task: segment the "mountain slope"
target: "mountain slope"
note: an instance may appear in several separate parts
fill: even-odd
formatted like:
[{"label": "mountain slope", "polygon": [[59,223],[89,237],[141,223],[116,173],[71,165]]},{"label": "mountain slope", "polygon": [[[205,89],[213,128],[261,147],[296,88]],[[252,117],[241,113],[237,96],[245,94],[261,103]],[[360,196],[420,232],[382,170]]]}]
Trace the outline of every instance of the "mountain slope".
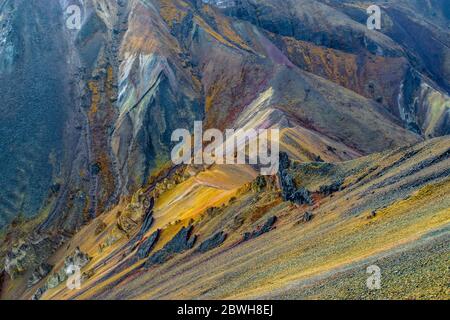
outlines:
[{"label": "mountain slope", "polygon": [[[448,254],[449,202],[449,138],[439,138],[416,146],[394,150],[338,164],[316,163],[303,164],[292,161],[285,169],[297,182],[297,187],[304,187],[311,191],[314,202],[310,205],[296,205],[282,200],[279,188],[267,179],[265,186],[258,179],[239,190],[231,200],[226,191],[219,202],[204,189],[200,193],[185,186],[193,183],[204,185],[209,174],[217,177],[217,169],[226,177],[233,177],[226,167],[207,170],[194,176],[162,196],[154,209],[155,222],[146,232],[147,237],[160,227],[162,231],[157,243],[146,258],[134,259],[138,247],[131,245],[139,227],[110,247],[98,248],[110,237],[117,222],[117,209],[101,218],[107,225],[104,232],[95,236],[96,222],[84,228],[49,260],[59,266],[64,257],[78,246],[93,258],[83,271],[87,278],[80,291],[67,291],[65,283],[44,293],[43,299],[77,298],[126,299],[170,298],[260,298],[264,297],[289,298],[420,298],[427,297],[444,298],[446,285],[445,271]],[[193,249],[178,253],[161,264],[143,267],[148,258],[164,246],[184,226],[193,225],[193,234],[199,236]],[[383,286],[381,291],[371,292],[365,288],[366,267],[373,264],[379,265],[383,271]],[[198,251],[199,245],[220,230],[229,235],[220,246],[204,253]],[[244,234],[262,225],[274,214],[277,218],[274,229],[245,241]],[[341,180],[340,191],[325,193],[323,186],[332,185]],[[139,210],[139,201],[121,213],[127,215],[130,209]],[[32,295],[42,282],[25,293],[24,298]],[[305,212],[311,213],[312,219],[305,219]],[[203,202],[201,195],[206,195],[207,203]],[[207,210],[208,205],[216,208]]]},{"label": "mountain slope", "polygon": [[[373,298],[445,298],[442,275],[448,250],[448,157],[450,128],[448,11],[444,0],[421,1],[245,0],[226,2],[191,0],[84,0],[76,3],[83,9],[81,30],[71,30],[66,27],[68,1],[0,0],[0,112],[0,177],[0,279],[1,298],[284,298],[358,297]],[[195,121],[203,121],[204,129],[280,128],[281,173],[277,176],[259,178],[256,166],[173,166],[170,159],[172,131],[181,128],[192,130]],[[363,268],[369,263],[379,263],[387,272],[386,292],[365,292]],[[67,291],[65,269],[72,263],[83,268],[82,291]],[[374,2],[382,7],[382,30],[368,31],[366,8]],[[413,273],[421,264],[429,275],[429,284]],[[399,281],[407,288],[403,293],[394,290]]]},{"label": "mountain slope", "polygon": [[[23,82],[17,73],[7,73],[12,68],[19,70],[21,59],[30,66],[26,77],[37,83],[44,83],[32,75],[40,72],[36,66],[50,64],[61,72],[52,74],[66,78],[57,82],[65,88],[52,90],[47,98],[43,90],[38,96],[54,101],[47,106],[62,104],[67,108],[47,111],[52,115],[43,119],[41,134],[47,131],[58,135],[53,144],[37,143],[33,134],[24,137],[23,145],[8,139],[4,142],[5,175],[2,199],[2,226],[21,214],[31,218],[48,209],[50,213],[41,230],[46,231],[61,227],[70,232],[146,184],[153,173],[168,162],[171,147],[170,134],[176,128],[192,128],[194,120],[205,120],[205,126],[223,129],[245,124],[237,122],[242,112],[272,89],[273,93],[265,108],[276,110],[269,121],[256,126],[279,126],[295,133],[284,141],[290,141],[306,130],[319,137],[323,145],[319,149],[304,142],[301,149],[318,151],[316,155],[308,151],[290,154],[311,160],[319,156],[331,159],[346,159],[418,140],[448,133],[448,95],[446,91],[444,68],[425,70],[416,63],[414,47],[391,28],[381,32],[368,32],[358,14],[363,6],[312,1],[283,2],[259,1],[242,1],[230,8],[219,9],[193,1],[174,0],[120,1],[111,3],[100,0],[82,2],[83,13],[81,30],[68,30],[64,25],[66,1],[56,2],[45,12],[36,10],[29,23],[51,20],[54,24],[45,35],[55,50],[45,56],[35,55],[40,64],[24,56],[11,60],[11,50],[20,51],[16,40],[22,36],[23,25],[11,29],[12,23],[21,24],[21,5],[44,9],[40,3],[2,1],[2,14],[5,18],[1,55],[5,68],[1,75]],[[435,33],[438,41],[433,44],[446,65],[445,30],[426,21],[417,28]],[[33,168],[35,173],[27,185],[37,187],[28,191],[7,174],[23,177],[30,174],[25,159],[38,157],[43,165]],[[20,133],[21,128],[12,117],[2,127],[4,140]],[[391,7],[404,13],[411,6],[383,4],[384,11],[391,17]],[[40,151],[33,151],[34,157],[21,156],[31,144],[46,146]],[[21,111],[30,99],[24,98],[16,112],[19,117],[27,110]],[[25,95],[33,95],[34,84],[22,88]],[[39,52],[43,49],[32,42],[29,50]],[[337,156],[324,151],[330,148],[336,149]],[[27,205],[29,195],[33,194],[33,206]],[[5,106],[10,105],[8,96],[4,96]],[[347,123],[346,130],[341,131],[342,123]],[[39,73],[42,77],[53,78],[45,73]],[[62,65],[53,65],[54,59]],[[59,168],[51,163],[61,163]]]}]

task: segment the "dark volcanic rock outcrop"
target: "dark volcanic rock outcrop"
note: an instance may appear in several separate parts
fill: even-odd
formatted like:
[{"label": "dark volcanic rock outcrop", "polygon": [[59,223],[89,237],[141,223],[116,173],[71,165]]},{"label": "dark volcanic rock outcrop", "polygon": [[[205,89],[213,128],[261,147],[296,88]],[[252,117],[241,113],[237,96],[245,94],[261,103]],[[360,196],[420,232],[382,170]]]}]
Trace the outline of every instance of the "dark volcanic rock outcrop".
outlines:
[{"label": "dark volcanic rock outcrop", "polygon": [[196,235],[191,235],[193,228],[192,224],[190,226],[182,228],[162,249],[154,253],[148,260],[145,264],[145,267],[149,267],[155,264],[161,264],[165,262],[171,258],[174,254],[181,253],[190,249],[194,246],[196,239]]},{"label": "dark volcanic rock outcrop", "polygon": [[43,263],[34,270],[27,283],[28,287],[31,287],[36,284],[48,275],[51,272],[52,268],[54,267],[46,263]]},{"label": "dark volcanic rock outcrop", "polygon": [[152,225],[154,220],[153,216],[153,212],[147,210],[146,215],[145,213],[143,224],[135,239],[133,240],[136,241],[140,241],[147,231],[149,231]]},{"label": "dark volcanic rock outcrop", "polygon": [[282,196],[284,201],[290,201],[299,205],[304,204],[312,204],[312,200],[310,192],[304,188],[297,188],[296,184],[292,175],[288,170],[290,166],[290,161],[286,153],[280,153],[280,164],[279,173],[278,173],[280,181],[282,192]]},{"label": "dark volcanic rock outcrop", "polygon": [[137,259],[143,259],[147,257],[150,253],[159,239],[160,230],[158,228],[158,230],[151,234],[148,238],[143,241],[141,245],[140,245],[136,254]]},{"label": "dark volcanic rock outcrop", "polygon": [[34,239],[30,239],[16,247],[14,247],[9,251],[7,253],[5,261],[5,272],[13,279],[27,271],[33,270],[46,261],[55,250],[63,243],[64,239],[58,236],[53,238],[47,237],[38,238]]},{"label": "dark volcanic rock outcrop", "polygon": [[329,185],[324,185],[319,188],[319,193],[320,193],[325,196],[328,196],[332,194],[341,190],[342,190],[342,187],[343,181],[336,181]]},{"label": "dark volcanic rock outcrop", "polygon": [[64,266],[60,269],[51,274],[48,277],[44,285],[37,289],[33,296],[32,295],[32,300],[39,300],[46,291],[56,287],[68,279],[70,275],[74,274],[76,270],[80,271],[84,267],[90,262],[92,258],[86,253],[80,250],[80,248],[76,248],[74,252],[70,255],[65,258],[64,262]]},{"label": "dark volcanic rock outcrop", "polygon": [[197,249],[198,252],[204,253],[215,248],[219,246],[226,240],[227,234],[222,231],[220,231],[215,234],[201,243],[199,247]]},{"label": "dark volcanic rock outcrop", "polygon": [[265,233],[269,232],[274,229],[274,224],[276,223],[277,219],[277,217],[275,216],[271,216],[262,227],[252,232],[248,232],[244,234],[243,239],[243,241],[247,241],[258,237]]},{"label": "dark volcanic rock outcrop", "polygon": [[312,204],[313,201],[312,200],[310,192],[307,189],[303,188],[299,188],[292,194],[288,197],[288,200],[297,204]]},{"label": "dark volcanic rock outcrop", "polygon": [[313,216],[314,215],[310,212],[305,212],[305,214],[303,216],[303,222],[308,222],[312,220]]},{"label": "dark volcanic rock outcrop", "polygon": [[304,213],[301,217],[295,224],[296,225],[303,224],[301,223],[306,223],[312,220],[314,216],[311,212],[308,211]]}]

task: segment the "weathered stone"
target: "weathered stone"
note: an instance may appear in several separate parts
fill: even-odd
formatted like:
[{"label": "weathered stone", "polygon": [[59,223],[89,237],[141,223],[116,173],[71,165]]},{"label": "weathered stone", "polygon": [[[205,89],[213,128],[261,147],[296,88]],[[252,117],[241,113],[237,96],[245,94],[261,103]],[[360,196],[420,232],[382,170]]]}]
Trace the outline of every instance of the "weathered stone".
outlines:
[{"label": "weathered stone", "polygon": [[220,231],[215,234],[211,237],[206,240],[202,243],[200,245],[197,250],[199,252],[204,253],[215,248],[219,246],[226,240],[227,234],[222,231]]},{"label": "weathered stone", "polygon": [[194,244],[196,239],[195,235],[191,237],[192,229],[193,231],[193,226],[191,225],[187,227],[183,227],[178,234],[174,236],[174,237],[170,242],[166,244],[165,249],[170,252],[177,253],[179,253],[187,250],[192,248]]},{"label": "weathered stone", "polygon": [[376,210],[375,210],[371,211],[371,212],[368,216],[367,218],[370,219],[375,218],[377,214]]},{"label": "weathered stone", "polygon": [[91,258],[89,255],[81,251],[79,247],[77,247],[74,253],[66,258],[64,262],[64,266],[56,272],[49,275],[47,280],[44,286],[40,287],[35,293],[32,298],[32,300],[39,300],[45,292],[49,289],[55,288],[68,279],[68,270],[80,269],[87,265],[90,262]]},{"label": "weathered stone", "polygon": [[290,162],[287,154],[281,152],[280,157],[280,165],[279,176],[282,192],[282,197],[284,201],[290,201],[297,204],[312,204],[312,199],[309,191],[304,188],[298,188],[291,174],[287,170],[290,166]]},{"label": "weathered stone", "polygon": [[308,222],[312,220],[313,216],[314,215],[310,212],[305,212],[303,216],[303,222]]},{"label": "weathered stone", "polygon": [[325,196],[328,196],[334,193],[342,190],[342,186],[343,182],[341,181],[336,181],[329,185],[324,185],[319,188],[319,193],[320,193]]},{"label": "weathered stone", "polygon": [[289,173],[285,172],[280,175],[281,186],[282,190],[282,197],[284,201],[291,201],[292,197],[296,190],[297,189],[293,178]]},{"label": "weathered stone", "polygon": [[34,300],[39,300],[42,296],[47,290],[47,288],[45,287],[40,287],[42,288],[38,288],[34,295],[33,295],[31,299]]},{"label": "weathered stone", "polygon": [[283,152],[281,152],[279,158],[279,168],[280,172],[287,170],[290,166],[290,161],[288,156],[287,153]]},{"label": "weathered stone", "polygon": [[260,236],[265,233],[269,232],[275,228],[273,227],[277,220],[277,217],[275,216],[271,216],[262,227],[257,230],[250,232],[245,233],[243,237],[243,241],[247,241],[251,239],[253,239]]},{"label": "weathered stone", "polygon": [[42,263],[54,252],[55,248],[59,247],[63,241],[63,237],[51,237],[31,236],[28,240],[13,248],[6,254],[4,270],[13,279],[28,270],[32,270]]},{"label": "weathered stone", "polygon": [[40,281],[48,275],[51,272],[52,268],[54,267],[46,263],[42,263],[44,264],[39,265],[33,272],[28,280],[28,284],[27,282],[28,287],[31,287]]},{"label": "weathered stone", "polygon": [[290,197],[287,199],[297,204],[312,204],[313,201],[312,200],[310,192],[306,189],[305,188],[301,188],[297,190],[292,194],[291,193]]},{"label": "weathered stone", "polygon": [[267,184],[267,183],[264,176],[258,176],[253,182],[251,187],[254,192],[260,192],[264,190],[266,188]]},{"label": "weathered stone", "polygon": [[155,264],[161,264],[165,262],[171,258],[175,254],[183,252],[192,248],[194,245],[197,237],[195,235],[191,237],[193,227],[191,224],[190,226],[182,228],[163,248],[152,255],[147,261],[144,266],[149,267]]},{"label": "weathered stone", "polygon": [[150,209],[150,211],[147,211],[142,225],[140,230],[136,236],[134,240],[135,241],[140,241],[143,237],[150,229],[152,225],[154,220],[153,217],[153,213]]},{"label": "weathered stone", "polygon": [[51,274],[48,278],[46,286],[49,289],[55,288],[61,283],[67,279],[67,275],[64,269],[62,269],[57,273]]},{"label": "weathered stone", "polygon": [[77,247],[73,255],[66,258],[65,263],[65,264],[66,269],[71,264],[77,267],[81,268],[88,264],[90,262],[91,258],[85,253],[81,251],[79,247]]},{"label": "weathered stone", "polygon": [[159,238],[160,231],[159,229],[153,233],[140,245],[136,255],[139,259],[143,259],[147,257],[153,249]]}]

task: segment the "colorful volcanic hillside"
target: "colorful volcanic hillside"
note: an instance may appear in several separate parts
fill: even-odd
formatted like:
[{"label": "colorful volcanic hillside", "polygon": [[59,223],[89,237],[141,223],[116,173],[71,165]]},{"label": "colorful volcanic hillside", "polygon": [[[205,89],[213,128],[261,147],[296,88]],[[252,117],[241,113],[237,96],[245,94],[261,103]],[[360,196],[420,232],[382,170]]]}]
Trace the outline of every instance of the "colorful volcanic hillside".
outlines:
[{"label": "colorful volcanic hillside", "polygon": [[[128,299],[149,300],[168,299],[450,299],[450,8],[447,0],[247,0],[223,1],[179,0],[0,0],[0,267],[0,300]],[[172,133],[180,128],[191,132],[199,120],[205,129],[279,130],[279,170],[272,175],[262,175],[258,164],[174,164]],[[367,8],[373,4],[381,8],[381,30],[367,27]],[[374,289],[368,284],[368,266],[381,271],[381,285]],[[78,271],[74,287],[69,269]],[[236,142],[245,149],[246,140]]]}]

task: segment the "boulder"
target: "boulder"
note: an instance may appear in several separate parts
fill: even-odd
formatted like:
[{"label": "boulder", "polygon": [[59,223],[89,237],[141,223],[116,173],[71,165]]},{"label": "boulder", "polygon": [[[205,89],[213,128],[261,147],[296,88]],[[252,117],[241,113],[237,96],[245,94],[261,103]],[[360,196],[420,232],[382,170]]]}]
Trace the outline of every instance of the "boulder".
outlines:
[{"label": "boulder", "polygon": [[248,232],[244,234],[243,239],[243,241],[247,241],[258,237],[265,233],[269,232],[275,228],[273,227],[277,220],[277,217],[275,216],[271,216],[262,227],[252,232]]},{"label": "boulder", "polygon": [[64,269],[61,269],[59,272],[51,274],[48,278],[47,280],[46,287],[48,289],[56,288],[59,284],[63,282],[67,279],[67,275]]},{"label": "boulder", "polygon": [[377,212],[378,211],[375,210],[371,211],[371,212],[368,216],[367,218],[370,219],[372,219],[376,217],[377,213]]},{"label": "boulder", "polygon": [[4,268],[7,274],[13,279],[29,270],[33,270],[45,261],[64,241],[63,237],[58,236],[52,237],[32,235],[25,241],[24,241],[7,252],[5,259]]},{"label": "boulder", "polygon": [[39,288],[38,288],[34,295],[33,295],[31,299],[34,300],[39,300],[42,296],[47,290],[47,288],[43,287]]},{"label": "boulder", "polygon": [[27,283],[28,287],[32,287],[46,277],[51,271],[53,267],[53,266],[50,265],[46,263],[43,263],[37,267],[32,273]]},{"label": "boulder", "polygon": [[193,231],[193,226],[191,225],[187,227],[184,227],[174,236],[170,242],[168,242],[164,248],[165,249],[170,252],[176,253],[180,253],[187,250],[192,248],[194,244],[196,239],[195,235],[191,237],[192,229]]},{"label": "boulder", "polygon": [[252,183],[251,187],[253,192],[260,192],[264,191],[267,185],[267,184],[266,180],[264,176],[258,176]]},{"label": "boulder", "polygon": [[280,152],[279,161],[279,168],[280,172],[284,172],[286,170],[290,167],[290,161],[287,153],[283,152]]},{"label": "boulder", "polygon": [[150,253],[159,239],[160,231],[159,229],[153,233],[140,245],[136,255],[138,259],[143,259],[147,257]]},{"label": "boulder", "polygon": [[36,291],[31,300],[39,300],[46,291],[50,289],[55,288],[62,283],[68,279],[68,270],[80,269],[87,265],[91,261],[91,257],[87,254],[81,251],[79,247],[77,247],[73,254],[67,257],[64,262],[64,266],[56,272],[50,274],[45,284]]},{"label": "boulder", "polygon": [[284,201],[290,201],[297,204],[312,204],[313,202],[310,193],[307,189],[303,188],[298,188],[292,175],[288,171],[290,165],[290,161],[287,154],[281,152],[280,157],[280,161],[279,178],[282,191],[282,197]]},{"label": "boulder", "polygon": [[77,267],[82,268],[90,262],[91,258],[89,255],[81,251],[79,247],[77,247],[73,255],[66,258],[65,265],[67,268],[69,264],[72,264]]},{"label": "boulder", "polygon": [[222,231],[220,231],[215,234],[211,237],[206,240],[202,243],[200,245],[197,250],[199,252],[204,253],[215,248],[219,246],[226,240],[227,234]]},{"label": "boulder", "polygon": [[284,201],[291,201],[292,197],[292,196],[295,192],[297,190],[295,182],[292,176],[288,172],[284,172],[280,174],[280,180],[282,192],[282,197]]},{"label": "boulder", "polygon": [[297,190],[292,194],[290,196],[288,199],[290,201],[300,205],[303,204],[309,204],[309,205],[313,203],[310,192],[306,189],[305,188],[301,188]]},{"label": "boulder", "polygon": [[146,262],[144,266],[147,268],[155,264],[161,264],[165,262],[171,258],[174,254],[181,253],[190,249],[194,246],[197,237],[195,235],[191,237],[193,227],[191,224],[190,226],[182,228],[163,248],[152,255]]},{"label": "boulder", "polygon": [[319,193],[320,193],[325,196],[328,196],[334,193],[342,190],[343,181],[336,181],[329,185],[324,185],[319,188]]},{"label": "boulder", "polygon": [[144,236],[150,229],[154,221],[153,215],[153,211],[152,213],[151,209],[147,209],[144,218],[143,223],[138,233],[130,242],[131,245],[135,244],[137,242],[141,241]]},{"label": "boulder", "polygon": [[305,222],[308,222],[312,220],[313,216],[314,215],[310,212],[305,212],[302,219],[304,223]]}]

